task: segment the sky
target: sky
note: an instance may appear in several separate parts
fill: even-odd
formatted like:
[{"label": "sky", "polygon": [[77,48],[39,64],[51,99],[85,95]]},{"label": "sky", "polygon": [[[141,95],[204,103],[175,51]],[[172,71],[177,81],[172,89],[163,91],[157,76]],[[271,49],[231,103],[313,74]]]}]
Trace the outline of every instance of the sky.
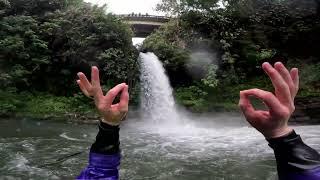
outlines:
[{"label": "sky", "polygon": [[162,0],[84,0],[84,1],[100,5],[107,4],[107,10],[112,12],[116,14],[129,14],[133,12],[138,13],[145,14],[147,13],[151,15],[157,15],[160,13],[155,11],[156,4]]}]

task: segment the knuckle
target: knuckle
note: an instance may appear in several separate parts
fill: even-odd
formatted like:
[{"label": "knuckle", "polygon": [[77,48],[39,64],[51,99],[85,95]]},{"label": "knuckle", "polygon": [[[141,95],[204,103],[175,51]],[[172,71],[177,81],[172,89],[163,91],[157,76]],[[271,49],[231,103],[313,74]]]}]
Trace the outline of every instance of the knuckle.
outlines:
[{"label": "knuckle", "polygon": [[279,81],[277,84],[281,90],[288,89],[289,89],[289,84],[288,84],[284,81]]},{"label": "knuckle", "polygon": [[93,88],[94,87],[89,87],[88,90],[89,93],[92,93],[94,91]]},{"label": "knuckle", "polygon": [[286,108],[281,110],[279,111],[281,112],[279,112],[281,116],[281,117],[286,118],[290,116],[291,114],[290,110]]},{"label": "knuckle", "polygon": [[241,102],[239,102],[238,105],[239,108],[244,108],[245,106],[245,104]]},{"label": "knuckle", "polygon": [[100,105],[98,105],[97,108],[99,111],[103,111],[104,109],[104,107]]},{"label": "knuckle", "polygon": [[291,93],[294,93],[296,90],[296,88],[292,85],[289,84],[289,88]]},{"label": "knuckle", "polygon": [[115,91],[114,90],[110,90],[108,93],[108,95],[112,96],[116,96],[117,95]]},{"label": "knuckle", "polygon": [[293,113],[296,109],[294,105],[291,105],[291,113]]},{"label": "knuckle", "polygon": [[264,94],[264,98],[267,99],[272,98],[273,97],[273,93],[269,92],[268,92]]},{"label": "knuckle", "polygon": [[269,75],[271,76],[275,76],[277,72],[277,70],[273,69],[269,69]]}]

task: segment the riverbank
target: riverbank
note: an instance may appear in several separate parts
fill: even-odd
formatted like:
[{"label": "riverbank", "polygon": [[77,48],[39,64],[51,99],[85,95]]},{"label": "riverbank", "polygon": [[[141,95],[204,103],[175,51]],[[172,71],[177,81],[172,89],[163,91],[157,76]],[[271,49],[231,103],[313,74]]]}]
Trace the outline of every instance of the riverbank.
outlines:
[{"label": "riverbank", "polygon": [[35,93],[26,92],[22,92],[18,93],[13,91],[7,90],[9,91],[0,91],[0,117],[6,118],[10,117],[23,118],[41,119],[46,120],[50,119],[59,120],[70,120],[78,118],[83,119],[92,119],[96,113],[94,108],[94,104],[85,97],[80,94],[75,94],[72,97],[56,96],[44,93],[34,92]]},{"label": "riverbank", "polygon": [[[46,120],[69,121],[80,123],[87,123],[85,124],[95,123],[99,120],[99,116],[95,109],[93,102],[89,99],[80,94],[76,94],[72,97],[61,97],[40,93],[16,93],[0,91],[0,118],[26,118]],[[290,122],[293,124],[320,124],[320,97],[314,96],[301,96],[296,98],[296,110]],[[233,101],[225,99],[227,101],[218,100],[217,96],[209,98],[211,99],[215,98],[217,101],[210,101],[210,105],[205,108],[197,109],[199,105],[198,102],[200,102],[208,104],[208,100],[206,101],[200,98],[195,103],[191,101],[185,100],[184,103],[190,103],[188,104],[182,104],[180,99],[176,99],[178,103],[192,113],[199,113],[203,114],[216,112],[221,113],[239,113],[235,96]],[[130,112],[128,116],[136,117],[139,114],[137,105],[133,106],[130,106]],[[221,99],[221,93],[218,97]],[[180,98],[182,97],[180,93]]]}]

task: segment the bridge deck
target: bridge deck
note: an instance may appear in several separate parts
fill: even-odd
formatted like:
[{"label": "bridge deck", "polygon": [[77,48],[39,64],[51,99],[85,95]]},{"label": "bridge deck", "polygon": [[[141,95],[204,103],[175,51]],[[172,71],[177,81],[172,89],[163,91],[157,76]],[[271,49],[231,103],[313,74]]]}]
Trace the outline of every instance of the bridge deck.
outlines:
[{"label": "bridge deck", "polygon": [[170,17],[164,16],[145,15],[128,14],[125,14],[121,15],[117,15],[127,21],[139,21],[156,22],[160,22],[164,23],[169,21],[170,19]]},{"label": "bridge deck", "polygon": [[123,14],[117,16],[121,18],[127,23],[130,24],[132,29],[134,32],[136,37],[145,37],[149,35],[162,25],[169,21],[170,19],[169,17],[163,16],[146,15],[136,14]]}]

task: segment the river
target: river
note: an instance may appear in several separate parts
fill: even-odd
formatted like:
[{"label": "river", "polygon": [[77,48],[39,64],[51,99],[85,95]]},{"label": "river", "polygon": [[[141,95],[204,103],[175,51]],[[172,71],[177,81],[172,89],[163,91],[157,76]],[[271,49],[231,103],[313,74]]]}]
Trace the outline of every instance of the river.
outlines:
[{"label": "river", "polygon": [[[272,150],[268,147],[267,143],[261,135],[253,129],[248,127],[243,119],[235,116],[218,115],[214,118],[202,117],[180,127],[165,125],[153,125],[137,119],[129,119],[121,126],[121,145],[123,157],[121,164],[121,179],[163,179],[187,180],[226,179],[249,180],[276,179],[276,168]],[[97,130],[96,126],[53,121],[43,121],[22,119],[0,120],[0,158],[0,179],[73,179],[87,164],[88,149],[94,140]],[[320,151],[319,126],[301,126],[294,129],[301,134],[306,143]],[[71,157],[67,157],[75,153],[80,153]]]},{"label": "river", "polygon": [[[272,149],[268,147],[267,143],[263,136],[247,124],[240,114],[223,114],[197,115],[189,113],[175,103],[171,86],[163,65],[154,53],[141,53],[139,59],[141,70],[141,107],[139,115],[135,116],[134,111],[132,117],[141,117],[128,119],[121,126],[121,137],[122,159],[120,175],[122,179],[139,180],[143,179],[162,180],[269,180],[277,179],[275,160]],[[71,179],[77,176],[87,164],[87,160],[89,148],[95,137],[98,128],[94,125],[89,125],[52,121],[47,121],[22,119],[0,120],[0,175],[0,179]],[[320,151],[320,135],[319,126],[296,126],[296,131],[301,134],[306,143]]]}]

